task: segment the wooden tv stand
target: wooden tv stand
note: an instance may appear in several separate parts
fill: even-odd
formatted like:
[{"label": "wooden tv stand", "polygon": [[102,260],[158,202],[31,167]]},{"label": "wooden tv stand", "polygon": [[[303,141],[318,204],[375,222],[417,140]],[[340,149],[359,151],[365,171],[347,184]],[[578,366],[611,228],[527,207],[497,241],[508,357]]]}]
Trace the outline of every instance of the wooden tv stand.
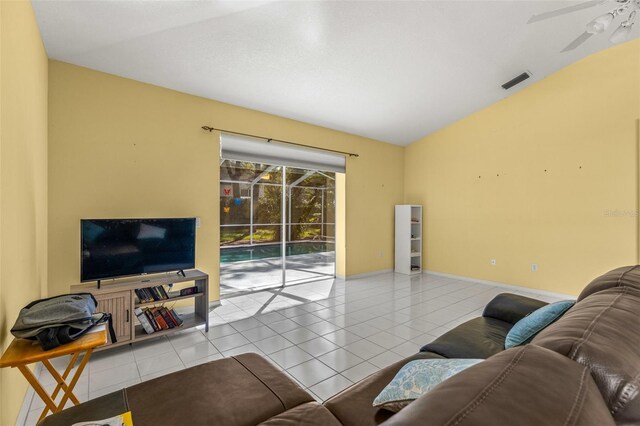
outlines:
[{"label": "wooden tv stand", "polygon": [[[198,270],[187,270],[184,277],[174,272],[144,276],[107,282],[103,281],[99,289],[96,282],[71,285],[71,293],[85,292],[93,294],[98,302],[97,311],[111,313],[116,334],[117,342],[107,344],[104,348],[118,346],[154,338],[181,330],[201,325],[205,325],[205,331],[209,331],[209,275]],[[175,301],[192,299],[194,306],[193,313],[179,314],[183,321],[181,326],[166,330],[157,331],[151,334],[147,334],[139,323],[134,313],[134,309],[166,304],[170,307]],[[190,295],[173,297],[163,300],[145,303],[136,303],[135,289],[164,285],[191,282],[192,280],[198,288],[198,292]]]}]

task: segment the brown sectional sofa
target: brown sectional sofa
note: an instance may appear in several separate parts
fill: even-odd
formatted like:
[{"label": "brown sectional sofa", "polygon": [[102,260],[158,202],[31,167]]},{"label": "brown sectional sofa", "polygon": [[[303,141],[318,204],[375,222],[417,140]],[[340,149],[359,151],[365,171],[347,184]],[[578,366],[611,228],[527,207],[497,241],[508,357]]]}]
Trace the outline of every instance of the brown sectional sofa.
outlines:
[{"label": "brown sectional sofa", "polygon": [[[576,304],[560,319],[546,328],[527,345],[503,351],[505,334],[521,318],[545,303],[513,295],[500,295],[487,305],[482,317],[471,320],[424,346],[420,352],[375,373],[320,404],[278,369],[256,354],[246,354],[212,362],[151,380],[87,402],[46,418],[40,425],[47,426],[69,425],[78,421],[105,418],[128,409],[132,411],[134,425],[363,425],[499,425],[640,425],[640,265],[616,269],[594,280],[580,295]],[[487,359],[449,379],[396,414],[372,407],[375,397],[405,363],[412,359],[441,357],[482,358]]]}]

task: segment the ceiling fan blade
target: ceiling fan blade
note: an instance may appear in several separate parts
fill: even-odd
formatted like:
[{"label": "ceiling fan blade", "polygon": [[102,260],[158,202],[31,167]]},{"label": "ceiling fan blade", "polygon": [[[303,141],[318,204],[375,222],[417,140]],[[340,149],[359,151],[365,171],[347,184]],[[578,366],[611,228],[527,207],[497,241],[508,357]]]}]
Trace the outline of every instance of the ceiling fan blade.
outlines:
[{"label": "ceiling fan blade", "polygon": [[576,48],[588,40],[593,34],[589,33],[585,31],[584,33],[579,36],[563,49],[561,52],[566,52],[572,50]]},{"label": "ceiling fan blade", "polygon": [[588,8],[593,7],[606,2],[608,0],[594,0],[581,3],[576,5],[570,6],[552,11],[533,15],[527,23],[531,23],[540,21],[570,13],[580,10]]}]

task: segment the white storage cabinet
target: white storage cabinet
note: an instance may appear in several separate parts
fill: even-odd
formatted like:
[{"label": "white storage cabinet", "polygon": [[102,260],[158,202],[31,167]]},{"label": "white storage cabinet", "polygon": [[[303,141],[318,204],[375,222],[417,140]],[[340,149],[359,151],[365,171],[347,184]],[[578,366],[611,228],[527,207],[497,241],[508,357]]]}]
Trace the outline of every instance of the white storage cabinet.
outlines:
[{"label": "white storage cabinet", "polygon": [[395,272],[399,273],[412,275],[422,273],[423,264],[422,251],[422,205],[395,205]]}]

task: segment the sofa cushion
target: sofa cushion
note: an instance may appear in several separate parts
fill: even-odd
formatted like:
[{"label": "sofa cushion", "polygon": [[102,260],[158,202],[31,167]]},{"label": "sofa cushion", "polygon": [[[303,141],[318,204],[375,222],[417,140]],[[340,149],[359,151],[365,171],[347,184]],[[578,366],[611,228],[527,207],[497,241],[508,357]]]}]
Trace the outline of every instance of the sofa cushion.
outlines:
[{"label": "sofa cushion", "polygon": [[297,426],[301,425],[310,426],[340,426],[340,422],[335,418],[327,408],[316,402],[309,402],[300,405],[275,416],[264,422],[260,423],[261,426]]},{"label": "sofa cushion", "polygon": [[374,406],[395,412],[399,411],[413,401],[429,391],[442,382],[465,369],[482,361],[481,359],[420,359],[411,361],[404,365],[390,382],[373,401]]},{"label": "sofa cushion", "polygon": [[507,333],[513,325],[508,322],[492,318],[479,317],[468,321],[458,326],[421,348],[422,352],[433,352],[447,358],[478,358],[485,359],[495,354],[504,350],[504,344]]},{"label": "sofa cushion", "polygon": [[311,396],[275,367],[257,354],[244,354],[234,357],[221,359],[170,374],[127,388],[127,398],[133,417],[133,423],[137,426],[170,424],[177,425],[255,425],[301,404],[314,401]]},{"label": "sofa cushion", "polygon": [[374,426],[379,424],[388,419],[393,413],[386,410],[377,408],[373,406],[373,402],[376,397],[382,390],[393,378],[403,365],[414,359],[442,358],[441,356],[431,353],[423,352],[404,359],[372,374],[332,397],[323,403],[341,423],[346,426]]},{"label": "sofa cushion", "polygon": [[545,329],[533,339],[532,343],[555,351],[591,369],[591,373],[616,421],[620,424],[640,424],[640,399],[638,395],[640,388],[640,292],[631,286],[615,286],[590,295],[579,302],[559,320]]},{"label": "sofa cushion", "polygon": [[527,345],[507,350],[467,369],[439,385],[431,391],[410,404],[383,424],[390,426],[407,425],[447,425],[492,426],[506,424],[522,426],[608,426],[614,423],[587,368],[549,350],[531,345]]},{"label": "sofa cushion", "polygon": [[521,345],[529,341],[542,330],[562,316],[562,315],[576,303],[572,300],[555,302],[540,308],[518,321],[508,333],[505,340],[505,348],[509,348]]},{"label": "sofa cushion", "polygon": [[635,265],[633,266],[627,266],[614,269],[593,280],[590,284],[586,286],[580,294],[577,300],[580,301],[591,295],[610,288],[619,287],[628,287],[640,291],[640,265]]}]

